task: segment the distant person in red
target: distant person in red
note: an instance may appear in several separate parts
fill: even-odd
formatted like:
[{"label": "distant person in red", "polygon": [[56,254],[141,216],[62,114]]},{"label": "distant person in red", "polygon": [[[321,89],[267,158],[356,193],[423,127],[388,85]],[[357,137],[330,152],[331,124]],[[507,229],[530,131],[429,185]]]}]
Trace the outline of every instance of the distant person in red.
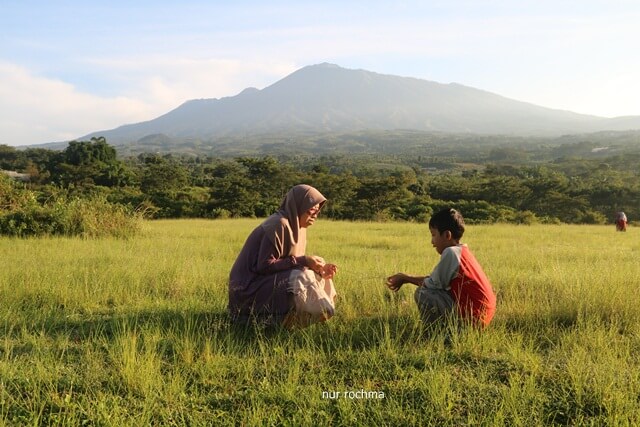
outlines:
[{"label": "distant person in red", "polygon": [[621,211],[616,214],[616,230],[619,231],[626,231],[627,225],[627,218],[625,213]]},{"label": "distant person in red", "polygon": [[432,324],[442,320],[448,313],[455,313],[461,318],[481,328],[487,326],[493,318],[496,308],[496,298],[490,282],[476,259],[466,245],[460,243],[465,227],[462,215],[454,209],[446,208],[433,215],[429,222],[432,245],[441,256],[440,261],[429,276],[411,276],[404,273],[397,273],[387,278],[386,285],[393,291],[398,291],[404,283],[410,283],[418,286],[414,296],[423,320],[427,324]]}]

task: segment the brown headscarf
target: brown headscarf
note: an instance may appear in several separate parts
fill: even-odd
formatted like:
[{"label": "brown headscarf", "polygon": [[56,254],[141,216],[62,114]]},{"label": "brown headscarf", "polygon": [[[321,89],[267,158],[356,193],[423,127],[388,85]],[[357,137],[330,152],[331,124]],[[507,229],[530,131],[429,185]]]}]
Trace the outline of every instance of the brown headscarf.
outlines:
[{"label": "brown headscarf", "polygon": [[282,256],[297,256],[304,255],[306,247],[306,229],[301,229],[299,223],[299,216],[318,204],[322,207],[327,199],[315,188],[304,184],[300,184],[293,187],[289,190],[281,204],[279,210],[264,221],[261,226],[265,231],[268,237],[276,247]]}]

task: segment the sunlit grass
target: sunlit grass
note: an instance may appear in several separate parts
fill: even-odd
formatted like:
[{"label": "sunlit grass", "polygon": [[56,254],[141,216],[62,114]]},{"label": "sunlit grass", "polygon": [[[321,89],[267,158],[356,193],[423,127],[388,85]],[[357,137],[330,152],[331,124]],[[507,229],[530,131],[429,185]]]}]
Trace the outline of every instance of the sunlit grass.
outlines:
[{"label": "sunlit grass", "polygon": [[[146,222],[139,236],[129,239],[0,239],[0,424],[197,425],[238,425],[275,424],[460,425],[464,424],[527,425],[564,424],[631,425],[640,423],[640,310],[636,297],[640,283],[640,232],[632,227],[625,233],[616,233],[613,226],[508,225],[470,226],[464,238],[493,282],[498,298],[498,312],[487,331],[453,330],[446,346],[443,332],[425,334],[419,320],[410,284],[393,296],[382,285],[385,277],[398,271],[427,275],[438,261],[426,225],[406,223],[357,223],[321,221],[309,230],[308,251],[340,266],[335,285],[339,295],[337,316],[325,324],[294,332],[232,328],[225,314],[228,271],[248,234],[261,221],[245,220],[185,220]],[[359,391],[383,393],[384,398],[347,397]],[[323,392],[343,393],[332,399],[322,397]]]}]

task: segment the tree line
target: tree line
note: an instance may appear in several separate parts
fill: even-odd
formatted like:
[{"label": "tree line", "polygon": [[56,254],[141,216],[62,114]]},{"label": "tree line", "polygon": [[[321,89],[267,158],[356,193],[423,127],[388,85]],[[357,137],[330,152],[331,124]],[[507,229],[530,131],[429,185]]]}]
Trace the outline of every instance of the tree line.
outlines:
[{"label": "tree line", "polygon": [[447,205],[459,208],[470,223],[508,222],[529,224],[534,222],[599,224],[611,222],[616,211],[624,210],[631,220],[635,219],[640,203],[639,158],[631,159],[621,156],[601,159],[561,158],[541,163],[500,162],[462,165],[454,158],[446,159],[444,167],[424,167],[414,159],[405,161],[389,154],[360,156],[332,155],[312,156],[242,156],[231,158],[146,153],[119,159],[115,149],[102,137],[84,141],[73,141],[62,151],[33,148],[22,150],[0,145],[0,169],[23,172],[31,176],[28,183],[13,183],[12,187],[31,192],[34,199],[42,203],[64,196],[66,200],[97,198],[153,218],[188,218],[265,217],[274,212],[289,188],[297,183],[307,183],[319,189],[329,201],[322,213],[330,218],[342,220],[395,220],[425,222],[435,210]]}]

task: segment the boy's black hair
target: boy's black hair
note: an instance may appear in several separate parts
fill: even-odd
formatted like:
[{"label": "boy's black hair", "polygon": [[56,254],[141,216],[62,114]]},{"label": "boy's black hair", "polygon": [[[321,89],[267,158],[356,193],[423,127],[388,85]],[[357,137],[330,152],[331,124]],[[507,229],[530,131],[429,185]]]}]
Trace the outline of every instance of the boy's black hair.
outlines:
[{"label": "boy's black hair", "polygon": [[452,208],[445,208],[432,215],[432,216],[429,222],[429,227],[432,228],[437,229],[439,233],[443,233],[445,231],[450,231],[454,239],[458,240],[463,236],[465,229],[464,219],[461,213]]}]

